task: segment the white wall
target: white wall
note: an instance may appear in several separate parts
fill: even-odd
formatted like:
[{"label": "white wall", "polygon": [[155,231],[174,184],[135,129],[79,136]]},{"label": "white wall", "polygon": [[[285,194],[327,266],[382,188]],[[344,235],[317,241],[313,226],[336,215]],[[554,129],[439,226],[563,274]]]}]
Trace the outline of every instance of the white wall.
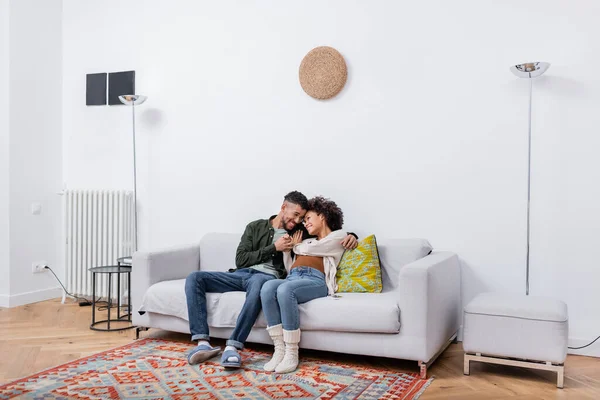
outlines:
[{"label": "white wall", "polygon": [[8,151],[9,141],[9,67],[8,59],[9,51],[9,5],[8,0],[0,0],[0,278],[0,306],[8,306],[9,286],[9,276],[10,272],[9,263],[9,227],[8,223],[9,215],[8,209],[9,205],[9,197],[8,193],[9,185],[9,155]]},{"label": "white wall", "polygon": [[[505,1],[317,1],[293,2],[247,1],[159,1],[103,2],[64,0],[64,175],[69,187],[119,188],[131,186],[130,110],[120,107],[85,107],[85,73],[136,69],[138,93],[149,95],[149,101],[138,110],[142,248],[196,241],[208,231],[241,231],[246,222],[275,213],[285,192],[296,188],[310,196],[321,193],[335,199],[346,212],[346,227],[363,235],[428,238],[436,248],[456,251],[463,259],[463,302],[485,289],[524,293],[528,83],[510,74],[510,64],[540,60],[553,63],[547,75],[536,81],[533,182],[532,292],[565,298],[571,310],[571,337],[589,339],[600,333],[598,278],[591,247],[597,239],[600,194],[595,184],[598,167],[594,154],[597,143],[599,76],[590,66],[598,65],[598,4],[591,1]],[[337,98],[323,102],[308,97],[298,84],[298,66],[308,50],[321,45],[332,45],[344,55],[349,69],[349,82]]]},{"label": "white wall", "polygon": [[[61,229],[62,213],[60,199],[56,194],[62,185],[62,0],[43,1],[29,0],[19,0],[10,2],[10,176],[10,283],[10,306],[60,296],[56,282],[50,273],[32,275],[32,262],[45,261],[56,270],[58,274],[62,274],[61,255]],[[41,215],[32,215],[31,206],[35,201],[42,205]]]}]

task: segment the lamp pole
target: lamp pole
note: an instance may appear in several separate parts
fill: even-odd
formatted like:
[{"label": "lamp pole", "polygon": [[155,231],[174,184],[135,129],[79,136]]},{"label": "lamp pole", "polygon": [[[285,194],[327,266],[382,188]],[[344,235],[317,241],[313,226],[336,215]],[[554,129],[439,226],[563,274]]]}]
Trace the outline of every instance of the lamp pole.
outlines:
[{"label": "lamp pole", "polygon": [[134,199],[133,203],[134,211],[134,225],[133,250],[134,252],[138,250],[138,219],[137,196],[137,171],[136,148],[136,135],[135,112],[135,107],[141,105],[147,100],[147,96],[139,95],[120,95],[119,100],[124,104],[132,107],[132,117],[133,139],[133,167],[134,189]]},{"label": "lamp pole", "polygon": [[528,78],[530,83],[529,92],[528,121],[528,153],[527,176],[527,210],[526,233],[526,295],[529,295],[530,289],[530,228],[531,224],[530,220],[531,186],[531,159],[532,125],[532,105],[533,79],[542,75],[550,66],[550,64],[545,62],[532,62],[515,65],[510,67],[512,73],[521,78]]}]

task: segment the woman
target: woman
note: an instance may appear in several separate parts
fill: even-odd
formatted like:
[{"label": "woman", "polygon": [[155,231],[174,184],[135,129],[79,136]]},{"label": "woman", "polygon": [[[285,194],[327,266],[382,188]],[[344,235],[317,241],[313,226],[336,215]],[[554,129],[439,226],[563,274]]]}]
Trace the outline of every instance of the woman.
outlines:
[{"label": "woman", "polygon": [[284,262],[288,275],[286,279],[271,280],[264,284],[261,291],[262,306],[268,323],[267,330],[275,345],[273,358],[263,367],[267,371],[274,371],[280,373],[286,373],[296,370],[298,363],[298,344],[300,340],[300,327],[298,305],[320,297],[334,294],[337,289],[335,278],[337,266],[344,252],[341,242],[347,234],[341,230],[343,223],[343,211],[332,201],[319,196],[309,200],[307,213],[304,218],[304,225],[309,234],[317,238],[302,240],[302,231],[298,231],[292,238],[294,259],[289,251],[284,254]]}]

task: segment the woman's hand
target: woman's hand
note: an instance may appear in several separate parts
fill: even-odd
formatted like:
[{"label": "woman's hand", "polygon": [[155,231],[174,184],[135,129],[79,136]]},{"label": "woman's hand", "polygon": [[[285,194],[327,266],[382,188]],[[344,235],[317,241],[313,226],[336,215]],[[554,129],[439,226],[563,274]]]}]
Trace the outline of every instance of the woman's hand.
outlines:
[{"label": "woman's hand", "polygon": [[302,231],[298,231],[293,235],[292,240],[292,244],[294,245],[298,244],[302,242]]},{"label": "woman's hand", "polygon": [[274,244],[275,244],[276,251],[285,252],[285,251],[289,251],[292,249],[293,245],[291,238],[286,234],[278,239]]},{"label": "woman's hand", "polygon": [[352,234],[348,234],[341,242],[341,245],[347,250],[354,250],[358,245],[358,240]]}]

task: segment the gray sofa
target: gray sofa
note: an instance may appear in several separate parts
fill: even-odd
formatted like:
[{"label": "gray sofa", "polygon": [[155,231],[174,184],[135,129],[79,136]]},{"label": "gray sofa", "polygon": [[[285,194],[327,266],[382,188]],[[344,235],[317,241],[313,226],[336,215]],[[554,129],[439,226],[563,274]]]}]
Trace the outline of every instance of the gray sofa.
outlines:
[{"label": "gray sofa", "polygon": [[[301,348],[412,360],[417,361],[423,378],[427,373],[427,368],[457,335],[461,313],[459,260],[454,253],[433,251],[425,239],[390,239],[378,238],[378,248],[382,266],[383,293],[340,293],[340,298],[325,297],[300,305],[300,314],[302,334]],[[203,237],[199,244],[157,251],[138,252],[133,256],[132,285],[133,324],[141,328],[157,328],[185,333],[189,332],[184,283],[187,275],[195,270],[225,271],[235,266],[235,254],[241,234],[211,233]],[[208,320],[211,337],[229,338],[245,297],[243,292],[207,293]],[[266,331],[266,322],[262,311],[247,341],[268,344],[272,343]]]}]

